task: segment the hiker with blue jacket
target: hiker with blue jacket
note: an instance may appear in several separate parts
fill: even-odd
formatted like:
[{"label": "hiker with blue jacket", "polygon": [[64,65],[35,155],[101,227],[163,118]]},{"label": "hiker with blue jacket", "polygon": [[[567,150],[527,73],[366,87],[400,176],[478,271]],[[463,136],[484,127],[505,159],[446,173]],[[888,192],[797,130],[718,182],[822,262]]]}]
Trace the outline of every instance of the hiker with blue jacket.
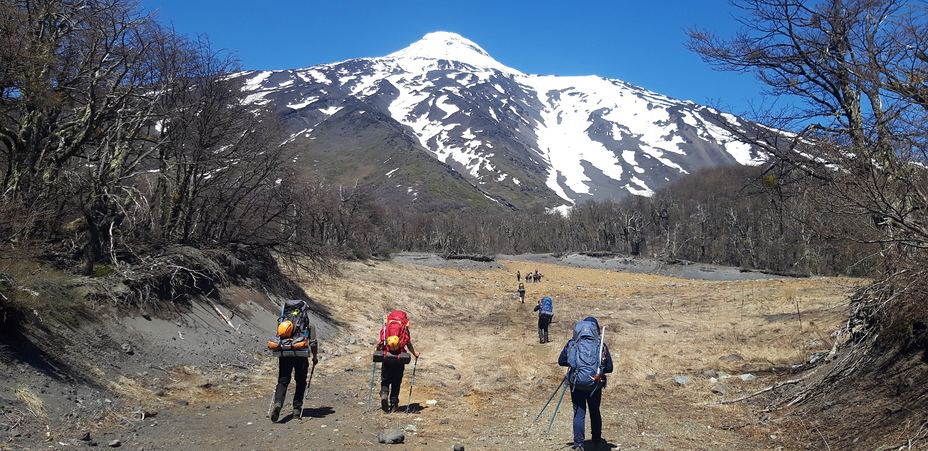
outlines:
[{"label": "hiker with blue jacket", "polygon": [[589,411],[591,436],[594,447],[598,447],[604,443],[602,436],[602,419],[600,409],[602,391],[606,385],[606,373],[613,372],[613,362],[608,347],[604,343],[602,333],[597,320],[593,317],[588,317],[575,324],[573,338],[567,342],[558,359],[558,365],[571,367],[566,377],[570,387],[574,414],[573,419],[573,449],[583,449],[585,431],[584,427],[586,411]]},{"label": "hiker with blue jacket", "polygon": [[539,342],[542,344],[549,342],[548,333],[548,329],[553,317],[553,302],[550,297],[541,297],[533,311],[539,311],[538,322],[538,328]]}]

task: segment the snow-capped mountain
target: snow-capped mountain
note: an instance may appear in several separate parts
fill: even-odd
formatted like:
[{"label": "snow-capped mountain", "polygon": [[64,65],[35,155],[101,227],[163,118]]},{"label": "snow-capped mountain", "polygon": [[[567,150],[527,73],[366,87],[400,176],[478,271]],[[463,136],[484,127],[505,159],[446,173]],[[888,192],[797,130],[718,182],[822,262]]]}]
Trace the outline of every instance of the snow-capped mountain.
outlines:
[{"label": "snow-capped mountain", "polygon": [[[498,62],[476,44],[454,33],[434,32],[406,48],[383,57],[363,58],[293,70],[241,72],[253,103],[273,102],[285,117],[307,167],[328,178],[376,183],[402,196],[439,198],[482,199],[511,207],[572,205],[587,199],[619,199],[631,193],[645,195],[675,179],[706,166],[759,163],[762,156],[749,146],[739,142],[729,130],[751,126],[744,120],[695,103],[673,99],[621,81],[593,76],[575,77],[525,74]],[[441,184],[457,184],[442,193]]]}]

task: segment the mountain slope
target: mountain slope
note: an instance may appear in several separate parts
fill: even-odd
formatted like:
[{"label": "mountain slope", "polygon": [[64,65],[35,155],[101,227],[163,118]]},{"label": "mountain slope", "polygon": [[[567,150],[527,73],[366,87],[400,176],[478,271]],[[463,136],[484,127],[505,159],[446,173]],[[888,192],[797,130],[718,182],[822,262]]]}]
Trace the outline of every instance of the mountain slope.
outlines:
[{"label": "mountain slope", "polygon": [[[478,45],[454,33],[436,32],[402,50],[380,58],[363,58],[293,70],[244,72],[240,74],[255,103],[274,102],[293,132],[291,140],[303,153],[302,161],[314,161],[315,171],[335,180],[379,183],[389,178],[393,186],[441,198],[453,191],[463,203],[493,204],[520,209],[533,204],[554,207],[595,199],[619,199],[629,194],[649,195],[668,182],[706,166],[760,163],[760,154],[736,140],[730,131],[751,125],[733,116],[689,102],[677,100],[620,81],[596,77],[564,77],[523,74],[496,61]],[[388,152],[425,154],[440,164],[414,171],[400,170],[407,162],[385,158]],[[448,168],[461,178],[446,178]],[[357,120],[365,114],[374,122]],[[376,134],[367,126],[378,123]],[[459,184],[453,190],[444,184]]]}]

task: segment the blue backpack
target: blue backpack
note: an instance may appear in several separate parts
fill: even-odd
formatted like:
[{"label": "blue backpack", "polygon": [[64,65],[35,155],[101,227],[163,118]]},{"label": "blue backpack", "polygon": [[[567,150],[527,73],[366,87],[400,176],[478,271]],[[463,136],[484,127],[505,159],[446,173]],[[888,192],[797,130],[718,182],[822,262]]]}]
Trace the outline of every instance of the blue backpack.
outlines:
[{"label": "blue backpack", "polygon": [[539,315],[542,316],[553,317],[553,302],[551,298],[547,297],[542,297],[541,303],[539,311]]},{"label": "blue backpack", "polygon": [[600,348],[602,342],[600,332],[592,321],[580,321],[575,324],[573,338],[568,346],[568,363],[570,370],[567,377],[572,390],[594,391],[604,385],[605,381],[603,377]]}]

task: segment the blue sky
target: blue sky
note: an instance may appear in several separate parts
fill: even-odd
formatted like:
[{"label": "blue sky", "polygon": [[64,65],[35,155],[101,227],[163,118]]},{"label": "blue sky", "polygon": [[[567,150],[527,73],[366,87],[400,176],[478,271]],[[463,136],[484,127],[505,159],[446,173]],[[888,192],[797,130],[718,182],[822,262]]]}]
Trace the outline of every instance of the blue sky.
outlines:
[{"label": "blue sky", "polygon": [[762,88],[751,75],[715,71],[684,47],[686,29],[698,26],[729,36],[739,27],[732,15],[737,12],[724,0],[603,0],[599,1],[499,0],[456,1],[360,0],[224,0],[139,0],[144,9],[158,12],[158,19],[187,35],[207,34],[214,48],[232,51],[246,69],[264,70],[300,68],[355,58],[383,56],[403,48],[434,31],[453,31],[481,46],[500,63],[526,73],[569,76],[594,75],[625,81],[674,98],[714,106],[739,115],[762,103]]}]

